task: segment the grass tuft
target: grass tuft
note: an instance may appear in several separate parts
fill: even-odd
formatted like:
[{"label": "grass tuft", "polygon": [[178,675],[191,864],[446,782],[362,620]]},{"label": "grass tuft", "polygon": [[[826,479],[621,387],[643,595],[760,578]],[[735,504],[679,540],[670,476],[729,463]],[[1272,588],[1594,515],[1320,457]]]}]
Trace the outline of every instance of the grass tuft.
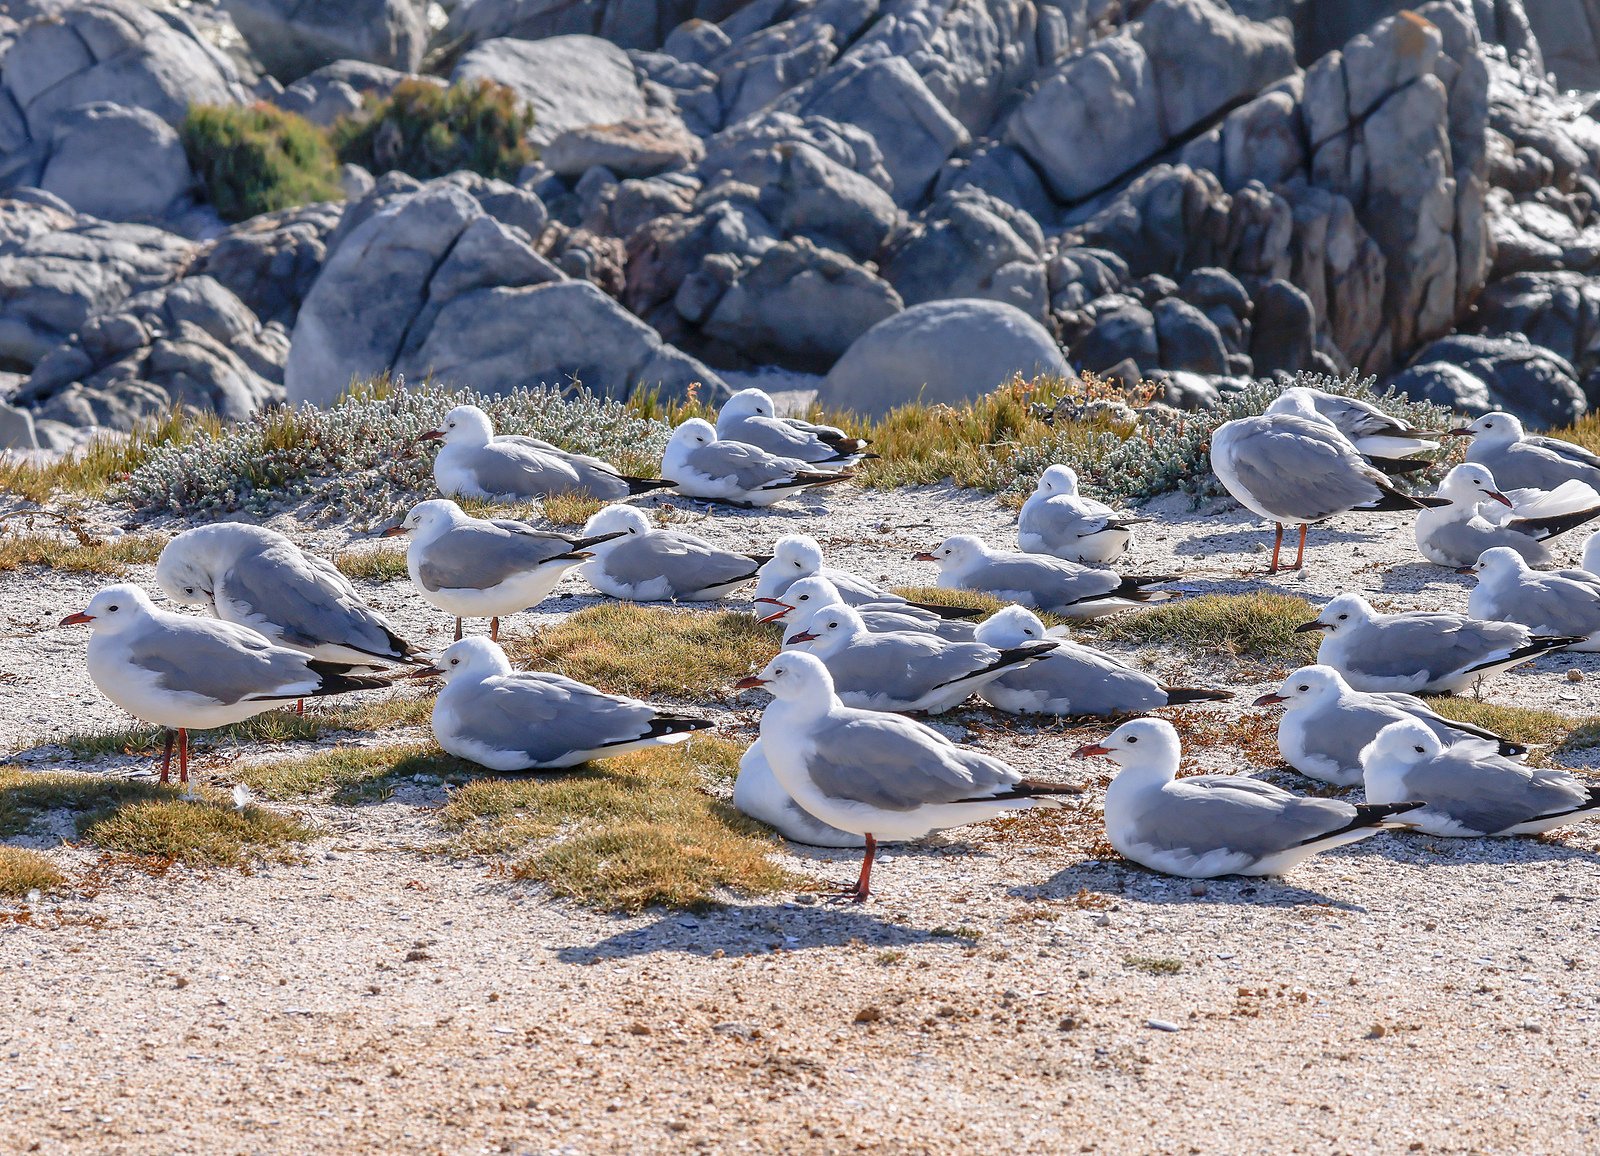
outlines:
[{"label": "grass tuft", "polygon": [[198,802],[170,797],[128,804],[102,816],[85,819],[79,829],[81,839],[106,851],[199,867],[246,868],[259,859],[290,859],[292,848],[316,837],[316,831],[297,820],[256,806],[237,808],[220,796],[209,792]]},{"label": "grass tuft", "polygon": [[542,503],[542,514],[549,523],[559,526],[581,526],[591,517],[606,505],[604,501],[579,492],[548,496]]},{"label": "grass tuft", "polygon": [[1600,722],[1579,719],[1550,710],[1512,706],[1479,701],[1469,697],[1441,696],[1428,699],[1430,707],[1445,717],[1491,730],[1511,740],[1538,748],[1529,757],[1531,763],[1546,764],[1563,753],[1588,750],[1600,745]]},{"label": "grass tuft", "polygon": [[336,804],[358,804],[386,799],[400,783],[428,775],[444,782],[465,782],[483,769],[443,753],[429,743],[371,747],[347,746],[294,758],[239,765],[233,769],[233,778],[270,800],[328,796]]},{"label": "grass tuft", "polygon": [[236,222],[289,207],[317,201],[343,200],[339,176],[339,161],[325,131],[301,117],[265,102],[258,102],[247,107],[192,105],[181,127],[181,137],[190,162],[216,211],[225,221]]},{"label": "grass tuft", "polygon": [[124,481],[156,451],[177,452],[197,439],[221,437],[222,425],[214,413],[194,415],[175,409],[159,419],[142,423],[129,435],[107,433],[91,441],[80,454],[44,465],[37,465],[13,456],[0,455],[0,491],[14,494],[39,504],[64,492],[87,497],[102,497],[111,486]]},{"label": "grass tuft", "polygon": [[402,580],[408,576],[406,551],[381,548],[343,551],[335,557],[334,564],[345,576],[354,580],[387,583]]},{"label": "grass tuft", "polygon": [[48,893],[60,890],[66,886],[66,877],[48,856],[29,849],[0,845],[0,896],[14,898],[23,897],[34,891]]},{"label": "grass tuft", "polygon": [[709,612],[672,609],[626,603],[609,603],[581,611],[533,637],[511,640],[506,648],[517,666],[534,670],[552,670],[609,692],[641,696],[705,696],[766,664],[780,648],[781,628],[762,624],[749,614],[727,611]]},{"label": "grass tuft", "polygon": [[1291,668],[1314,662],[1320,636],[1295,633],[1294,627],[1316,618],[1319,609],[1303,598],[1270,592],[1256,592],[1244,594],[1214,594],[1188,598],[1094,623],[1093,628],[1099,639],[1145,645],[1174,645],[1199,654],[1215,655]]},{"label": "grass tuft", "polygon": [[33,532],[0,535],[0,573],[16,571],[25,567],[37,566],[59,571],[91,574],[109,577],[127,576],[131,565],[155,563],[167,539],[153,535],[131,534],[114,539],[82,541]]},{"label": "grass tuft", "polygon": [[511,182],[535,156],[524,138],[534,119],[512,89],[484,78],[444,88],[422,79],[401,80],[388,97],[369,109],[362,117],[343,120],[331,132],[341,160],[360,164],[373,172],[402,171],[424,181],[464,169]]}]

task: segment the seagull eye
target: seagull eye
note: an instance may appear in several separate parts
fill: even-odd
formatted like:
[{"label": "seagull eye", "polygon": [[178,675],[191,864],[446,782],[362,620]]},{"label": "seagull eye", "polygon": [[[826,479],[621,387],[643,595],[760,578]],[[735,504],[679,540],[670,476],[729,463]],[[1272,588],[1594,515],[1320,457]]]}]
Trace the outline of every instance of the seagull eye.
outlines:
[{"label": "seagull eye", "polygon": [[1304,692],[1309,691],[1310,688],[1308,684],[1303,684],[1297,687],[1298,691]]},{"label": "seagull eye", "polygon": [[797,600],[801,602],[808,601],[810,597],[809,595],[800,596]]},{"label": "seagull eye", "polygon": [[1138,740],[1137,736],[1131,736],[1126,740],[1130,744],[1135,744]]},{"label": "seagull eye", "polygon": [[195,594],[195,588],[191,587],[185,587],[185,593],[191,595]]},{"label": "seagull eye", "polygon": [[1424,748],[1419,745],[1413,747],[1416,753],[1424,753]]},{"label": "seagull eye", "polygon": [[1349,615],[1347,614],[1341,614],[1337,616],[1339,621],[1343,621],[1348,619]]},{"label": "seagull eye", "polygon": [[1023,633],[1030,637],[1034,635],[1034,631],[1030,628],[1024,628]]},{"label": "seagull eye", "polygon": [[120,608],[116,605],[112,605],[107,608],[109,612],[115,612]]}]

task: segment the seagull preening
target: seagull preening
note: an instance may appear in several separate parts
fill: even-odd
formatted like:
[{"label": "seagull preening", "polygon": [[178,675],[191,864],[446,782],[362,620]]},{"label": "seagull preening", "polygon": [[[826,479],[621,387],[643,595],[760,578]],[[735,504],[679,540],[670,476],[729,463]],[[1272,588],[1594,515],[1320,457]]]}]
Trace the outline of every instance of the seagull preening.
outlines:
[{"label": "seagull preening", "polygon": [[719,439],[744,443],[777,456],[802,461],[819,470],[837,470],[854,466],[866,456],[867,439],[853,438],[837,427],[815,424],[798,419],[777,417],[773,399],[761,389],[749,388],[734,393],[723,405],[718,415],[716,434]]},{"label": "seagull preening", "polygon": [[1473,617],[1522,624],[1536,635],[1581,636],[1583,640],[1572,643],[1566,648],[1575,651],[1600,651],[1600,578],[1578,571],[1549,572],[1532,570],[1517,551],[1503,546],[1485,550],[1475,564],[1462,568],[1461,572],[1475,574],[1479,581],[1469,596],[1468,611]]},{"label": "seagull preening", "polygon": [[1334,668],[1321,664],[1303,667],[1286,677],[1277,691],[1260,696],[1253,704],[1258,707],[1282,703],[1287,705],[1277,727],[1277,746],[1286,763],[1305,776],[1342,787],[1359,786],[1363,780],[1362,751],[1389,723],[1410,719],[1418,721],[1447,743],[1474,737],[1490,743],[1506,758],[1525,756],[1528,749],[1485,729],[1448,719],[1432,710],[1423,700],[1409,694],[1364,692],[1353,689]]},{"label": "seagull preening", "polygon": [[1427,727],[1412,719],[1386,725],[1362,753],[1366,797],[1378,803],[1403,798],[1421,801],[1421,807],[1408,813],[1407,822],[1422,833],[1445,837],[1507,836],[1539,833],[1600,813],[1600,788],[1560,768],[1530,768],[1499,755],[1493,744],[1472,737],[1446,745]]},{"label": "seagull preening", "polygon": [[1430,562],[1456,568],[1472,564],[1486,550],[1495,547],[1510,547],[1536,567],[1552,565],[1555,559],[1543,543],[1600,517],[1600,494],[1583,482],[1568,481],[1550,491],[1520,490],[1502,493],[1488,467],[1468,462],[1450,469],[1435,493],[1448,504],[1420,511],[1413,530],[1419,550]]},{"label": "seagull preening", "polygon": [[641,510],[627,505],[611,505],[594,514],[582,528],[592,557],[581,565],[578,572],[600,593],[629,602],[720,600],[754,579],[766,557],[733,552],[681,531],[654,528]]},{"label": "seagull preening", "polygon": [[1012,810],[1063,805],[1063,796],[1080,793],[1080,787],[1029,780],[998,759],[958,746],[933,729],[901,716],[846,707],[835,693],[827,667],[813,655],[788,651],[771,660],[759,674],[738,681],[737,689],[765,689],[775,697],[761,717],[761,744],[778,784],[809,813],[836,828],[863,836],[865,853],[859,879],[841,896],[862,903],[871,896],[870,877],[878,839],[917,839],[933,831],[985,821]]},{"label": "seagull preening", "polygon": [[1105,756],[1121,767],[1105,792],[1105,823],[1109,841],[1123,857],[1157,872],[1189,878],[1209,878],[1225,875],[1280,875],[1317,853],[1373,836],[1380,830],[1406,827],[1405,814],[1421,805],[1409,800],[1380,805],[1347,803],[1330,799],[1300,797],[1258,779],[1229,775],[1177,776],[1182,750],[1176,729],[1165,720],[1144,718],[1127,721],[1102,740],[1079,747],[1076,757]]},{"label": "seagull preening", "polygon": [[1141,604],[1164,601],[1178,596],[1175,592],[1150,590],[1146,587],[1178,580],[1174,575],[1136,577],[1038,554],[993,550],[975,535],[956,535],[945,539],[935,549],[914,554],[913,559],[939,565],[938,587],[989,594],[998,599],[1070,618],[1089,619],[1126,610]]},{"label": "seagull preening", "polygon": [[707,719],[674,713],[626,696],[610,694],[558,674],[515,671],[503,650],[488,638],[466,638],[443,650],[436,665],[413,672],[412,678],[440,676],[445,680],[432,711],[432,728],[439,745],[451,754],[499,771],[560,769],[653,747],[678,743],[715,724]]},{"label": "seagull preening", "polygon": [[1276,526],[1270,574],[1278,573],[1285,524],[1300,526],[1299,548],[1293,570],[1303,567],[1307,526],[1333,516],[1354,511],[1374,512],[1413,509],[1446,504],[1446,499],[1410,496],[1394,489],[1384,474],[1366,461],[1347,437],[1314,407],[1310,399],[1291,391],[1279,397],[1284,409],[1223,423],[1211,434],[1210,455],[1213,471],[1231,495],[1245,507]]},{"label": "seagull preening", "polygon": [[1092,565],[1113,562],[1125,553],[1131,541],[1134,526],[1152,521],[1150,517],[1121,514],[1102,502],[1078,494],[1078,475],[1070,466],[1056,464],[1046,469],[1020,510],[1018,524],[1018,544],[1024,552],[1050,555],[1072,562]]},{"label": "seagull preening", "polygon": [[674,429],[663,456],[662,472],[670,476],[678,494],[747,507],[763,507],[814,487],[840,483],[854,477],[848,470],[819,470],[803,460],[775,455],[739,441],[720,440],[716,428],[703,419],[691,418]]},{"label": "seagull preening", "polygon": [[499,618],[537,605],[550,595],[565,573],[591,557],[588,548],[618,534],[576,537],[536,530],[520,521],[472,518],[449,499],[433,499],[414,506],[400,525],[385,531],[385,536],[410,535],[406,561],[411,579],[424,601],[455,616],[455,640],[461,640],[463,617],[490,617],[490,638],[497,641]]},{"label": "seagull preening", "polygon": [[1572,636],[1536,636],[1527,627],[1515,623],[1486,621],[1451,612],[1426,611],[1386,614],[1375,611],[1359,594],[1347,593],[1330,601],[1315,620],[1296,627],[1297,632],[1322,631],[1324,636],[1318,648],[1317,662],[1335,668],[1352,687],[1362,691],[1443,694],[1465,691],[1479,680],[1583,640]]},{"label": "seagull preening", "polygon": [[180,783],[188,783],[187,732],[237,723],[295,700],[390,686],[388,678],[351,675],[348,666],[316,659],[301,650],[275,645],[253,629],[222,620],[181,615],[158,608],[139,587],[122,583],[101,589],[83,610],[62,618],[60,626],[88,624],[92,631],[87,651],[87,667],[92,681],[108,699],[138,719],[165,730],[160,782],[168,782],[175,731],[178,746]]},{"label": "seagull preening", "polygon": [[477,406],[463,405],[450,410],[441,426],[418,435],[413,444],[437,439],[444,443],[434,461],[433,473],[440,492],[447,497],[533,499],[568,494],[580,494],[608,502],[672,485],[669,481],[627,476],[599,458],[567,451],[539,439],[515,435],[496,435],[490,418]]},{"label": "seagull preening", "polygon": [[1439,449],[1438,442],[1445,432],[1420,430],[1404,420],[1385,413],[1369,402],[1308,387],[1292,387],[1286,390],[1265,409],[1266,414],[1287,413],[1305,415],[1308,407],[1333,425],[1368,462],[1386,474],[1402,474],[1420,471],[1430,464],[1427,459],[1418,459],[1417,455]]},{"label": "seagull preening", "polygon": [[1570,480],[1581,481],[1600,492],[1600,457],[1575,444],[1558,439],[1527,434],[1519,419],[1508,413],[1497,411],[1479,417],[1468,426],[1448,431],[1448,435],[1472,438],[1465,460],[1487,467],[1502,486],[1510,488],[1528,488],[1549,491]]}]

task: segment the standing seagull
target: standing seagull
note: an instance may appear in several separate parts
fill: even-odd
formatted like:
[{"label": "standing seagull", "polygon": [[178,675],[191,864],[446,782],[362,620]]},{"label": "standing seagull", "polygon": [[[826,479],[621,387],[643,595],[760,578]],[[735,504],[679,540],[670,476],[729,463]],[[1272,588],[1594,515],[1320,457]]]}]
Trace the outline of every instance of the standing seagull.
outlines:
[{"label": "standing seagull", "polygon": [[865,455],[868,440],[850,437],[838,428],[776,417],[772,398],[760,389],[750,388],[735,393],[725,402],[719,413],[716,428],[717,438],[751,445],[772,454],[809,463],[819,469],[834,470],[856,465]]},{"label": "standing seagull", "polygon": [[1478,583],[1469,597],[1468,612],[1476,618],[1522,624],[1537,635],[1583,636],[1585,640],[1571,644],[1571,651],[1600,651],[1600,585],[1560,573],[1533,571],[1516,551],[1502,546],[1486,550],[1475,564],[1461,571],[1478,575]]},{"label": "standing seagull", "polygon": [[560,769],[639,750],[682,742],[694,732],[714,726],[710,720],[670,713],[631,697],[609,694],[556,673],[515,672],[502,649],[492,640],[468,637],[443,650],[436,666],[417,671],[412,677],[442,676],[445,684],[432,709],[432,728],[439,745],[450,753],[499,771]]},{"label": "standing seagull", "polygon": [[1480,417],[1466,427],[1448,431],[1449,435],[1472,438],[1465,460],[1488,467],[1500,485],[1510,488],[1531,488],[1549,491],[1569,480],[1578,480],[1600,491],[1600,457],[1573,443],[1547,437],[1527,434],[1520,420],[1507,412],[1495,411]]},{"label": "standing seagull", "polygon": [[1440,716],[1422,700],[1409,694],[1357,692],[1331,665],[1309,665],[1289,674],[1277,691],[1260,696],[1253,704],[1258,707],[1287,703],[1277,729],[1278,749],[1287,763],[1305,776],[1342,787],[1360,786],[1363,774],[1361,752],[1383,727],[1406,718],[1416,719],[1448,743],[1471,737],[1491,742],[1506,758],[1526,755],[1527,748],[1486,730]]},{"label": "standing seagull", "polygon": [[1517,490],[1509,494],[1500,491],[1491,472],[1482,465],[1467,462],[1449,470],[1436,493],[1449,504],[1419,512],[1414,527],[1415,540],[1422,554],[1436,564],[1454,567],[1470,566],[1487,548],[1509,547],[1535,566],[1548,566],[1555,560],[1543,543],[1600,517],[1600,494],[1582,482],[1568,481],[1552,491]]},{"label": "standing seagull", "polygon": [[1021,507],[1018,525],[1018,541],[1022,551],[1048,555],[1081,564],[1102,564],[1114,561],[1125,553],[1131,540],[1133,526],[1151,521],[1148,517],[1119,514],[1105,503],[1079,495],[1077,474],[1071,467],[1059,464],[1051,466],[1042,473],[1034,492]]},{"label": "standing seagull", "polygon": [[1430,464],[1426,459],[1418,460],[1415,455],[1439,449],[1438,439],[1446,435],[1442,432],[1421,430],[1363,400],[1307,387],[1290,387],[1266,408],[1266,414],[1291,413],[1304,414],[1308,406],[1335,426],[1367,461],[1386,474],[1412,473],[1424,469]]},{"label": "standing seagull", "polygon": [[835,484],[854,477],[849,471],[819,471],[803,460],[777,456],[743,442],[719,440],[717,430],[710,423],[698,418],[685,421],[673,431],[663,457],[662,472],[670,475],[678,493],[750,508],[767,506],[812,487]]},{"label": "standing seagull", "polygon": [[497,641],[499,617],[535,606],[549,595],[565,573],[591,557],[588,547],[617,536],[573,537],[534,529],[519,521],[478,519],[465,514],[452,500],[434,499],[414,506],[401,524],[386,531],[384,536],[412,535],[407,551],[408,570],[424,601],[455,616],[455,640],[462,639],[462,617],[490,616],[490,638]]},{"label": "standing seagull", "polygon": [[1451,612],[1431,611],[1379,614],[1358,594],[1345,594],[1331,600],[1316,619],[1295,628],[1296,632],[1323,631],[1316,660],[1337,670],[1351,686],[1361,691],[1441,694],[1462,692],[1479,680],[1582,640],[1572,636],[1536,636],[1522,624],[1486,621]]},{"label": "standing seagull", "polygon": [[1319,852],[1370,837],[1381,830],[1407,826],[1393,818],[1421,805],[1414,802],[1354,805],[1333,799],[1299,797],[1266,782],[1242,776],[1204,775],[1176,778],[1182,752],[1178,735],[1172,724],[1160,719],[1135,719],[1121,725],[1103,740],[1078,748],[1076,757],[1108,756],[1121,768],[1106,791],[1104,813],[1108,839],[1121,856],[1157,872],[1189,878],[1209,878],[1225,875],[1279,875]]},{"label": "standing seagull", "polygon": [[436,482],[445,497],[510,498],[525,499],[572,493],[583,494],[606,502],[672,485],[667,481],[626,476],[599,458],[567,451],[539,439],[515,435],[495,435],[491,419],[477,406],[463,405],[450,410],[441,426],[420,435],[413,444],[438,439],[444,443],[432,467]]},{"label": "standing seagull", "polygon": [[974,535],[954,535],[932,550],[916,553],[913,560],[937,563],[940,569],[939,587],[985,593],[998,599],[1076,619],[1090,619],[1130,609],[1140,604],[1164,601],[1178,596],[1175,592],[1147,590],[1146,586],[1175,581],[1174,575],[1139,577],[1124,576],[1110,569],[1091,567],[1039,554],[993,550]]},{"label": "standing seagull", "polygon": [[1420,832],[1441,837],[1474,837],[1537,834],[1600,812],[1600,788],[1560,768],[1530,768],[1499,756],[1492,744],[1474,738],[1445,745],[1429,728],[1411,719],[1387,725],[1362,753],[1366,798],[1380,803],[1401,798],[1422,800],[1423,806],[1406,817]]},{"label": "standing seagull", "polygon": [[1081,792],[1080,787],[1027,780],[1002,761],[958,746],[928,726],[899,716],[849,708],[839,701],[826,666],[813,655],[788,651],[772,659],[760,673],[735,683],[737,689],[766,688],[774,697],[761,719],[761,744],[778,783],[804,809],[831,826],[864,836],[865,854],[859,879],[840,896],[864,903],[871,895],[870,876],[878,838],[915,839],[937,830],[981,822],[1018,809],[1064,806],[1062,796]]},{"label": "standing seagull", "polygon": [[1380,471],[1368,464],[1346,437],[1303,398],[1296,412],[1269,413],[1226,422],[1213,431],[1209,453],[1215,474],[1231,495],[1249,510],[1276,525],[1272,562],[1266,573],[1277,574],[1285,524],[1300,525],[1299,548],[1293,570],[1303,567],[1307,525],[1340,514],[1358,510],[1373,512],[1424,508],[1448,503],[1445,499],[1408,496],[1393,489]]},{"label": "standing seagull", "polygon": [[399,636],[387,620],[364,604],[354,586],[334,565],[301,549],[283,535],[262,527],[228,522],[186,530],[167,543],[158,558],[155,581],[175,603],[206,606],[217,618],[252,628],[275,643],[300,650],[324,661],[360,665],[420,662],[419,649]]},{"label": "standing seagull", "polygon": [[721,599],[755,578],[764,558],[726,551],[701,538],[678,531],[653,528],[643,511],[629,505],[611,505],[592,516],[583,527],[583,534],[598,539],[589,547],[593,557],[578,570],[600,593],[627,601],[712,601]]},{"label": "standing seagull", "polygon": [[390,686],[388,678],[349,675],[346,667],[313,658],[301,650],[274,645],[256,631],[231,622],[180,615],[157,608],[139,587],[120,583],[100,590],[84,610],[63,617],[60,626],[87,624],[92,628],[86,663],[92,680],[106,697],[133,716],[165,730],[160,782],[168,783],[175,730],[179,746],[179,783],[188,784],[187,731],[234,724],[294,700]]}]

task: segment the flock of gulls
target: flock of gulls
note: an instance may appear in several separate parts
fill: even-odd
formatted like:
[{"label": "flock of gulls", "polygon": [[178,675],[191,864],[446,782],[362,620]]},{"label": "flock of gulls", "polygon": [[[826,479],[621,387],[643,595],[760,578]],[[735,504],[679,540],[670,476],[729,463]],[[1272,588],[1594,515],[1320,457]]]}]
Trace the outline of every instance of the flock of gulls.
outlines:
[{"label": "flock of gulls", "polygon": [[[1336,514],[1417,509],[1416,542],[1424,559],[1478,575],[1468,612],[1378,613],[1355,591],[1336,597],[1299,630],[1322,633],[1317,663],[1294,672],[1255,706],[1284,705],[1277,741],[1285,761],[1312,780],[1365,790],[1365,803],[1304,796],[1244,775],[1178,776],[1182,740],[1171,722],[1141,715],[1165,705],[1231,699],[1229,690],[1170,686],[1047,625],[1040,615],[1082,621],[1173,598],[1172,575],[1129,575],[1115,568],[1144,521],[1080,494],[1070,466],[1050,466],[1019,513],[1016,551],[958,534],[914,557],[938,566],[938,586],[993,595],[1007,606],[979,623],[977,612],[918,603],[828,563],[814,538],[786,535],[766,554],[736,552],[653,522],[627,499],[656,489],[749,508],[848,480],[870,448],[838,429],[781,417],[759,389],[735,394],[714,424],[689,419],[672,432],[659,478],[628,477],[604,462],[529,437],[497,436],[482,410],[461,405],[417,441],[441,441],[433,472],[443,497],[418,503],[388,534],[407,536],[407,571],[421,599],[455,618],[455,643],[433,656],[404,639],[332,564],[262,526],[223,522],[184,531],[163,548],[155,580],[170,602],[204,608],[210,617],[167,611],[136,585],[109,585],[61,623],[89,625],[88,670],[99,690],[132,715],[166,731],[160,781],[167,782],[176,738],[179,782],[188,784],[187,731],[230,724],[291,702],[390,685],[395,677],[443,679],[431,723],[443,750],[499,772],[552,770],[687,739],[713,722],[547,673],[516,670],[498,643],[500,618],[540,605],[571,570],[604,596],[636,602],[716,602],[754,583],[751,611],[784,632],[781,652],[735,686],[772,696],[735,782],[734,805],[799,843],[865,849],[860,875],[844,896],[868,899],[875,847],[1029,808],[1061,806],[1080,786],[1033,779],[907,715],[942,713],[973,696],[1017,716],[1103,717],[1127,721],[1074,753],[1117,764],[1103,807],[1108,840],[1125,858],[1173,876],[1277,875],[1316,853],[1396,828],[1463,837],[1537,833],[1600,810],[1600,791],[1566,770],[1526,767],[1524,746],[1436,713],[1420,695],[1450,693],[1552,650],[1600,648],[1600,536],[1585,545],[1582,569],[1554,570],[1548,542],[1600,518],[1600,459],[1571,444],[1528,435],[1513,416],[1494,412],[1461,429],[1422,431],[1358,400],[1295,386],[1259,416],[1223,423],[1210,440],[1213,468],[1229,494],[1278,528],[1269,574],[1280,570],[1284,526],[1301,528],[1295,568],[1304,564],[1307,527]],[[467,515],[453,498],[532,499],[568,492],[607,502],[576,535]],[[1431,497],[1397,489],[1395,477],[1423,471],[1444,437],[1470,437],[1466,463],[1451,469]],[[462,637],[465,618],[489,619],[488,636]]]}]

